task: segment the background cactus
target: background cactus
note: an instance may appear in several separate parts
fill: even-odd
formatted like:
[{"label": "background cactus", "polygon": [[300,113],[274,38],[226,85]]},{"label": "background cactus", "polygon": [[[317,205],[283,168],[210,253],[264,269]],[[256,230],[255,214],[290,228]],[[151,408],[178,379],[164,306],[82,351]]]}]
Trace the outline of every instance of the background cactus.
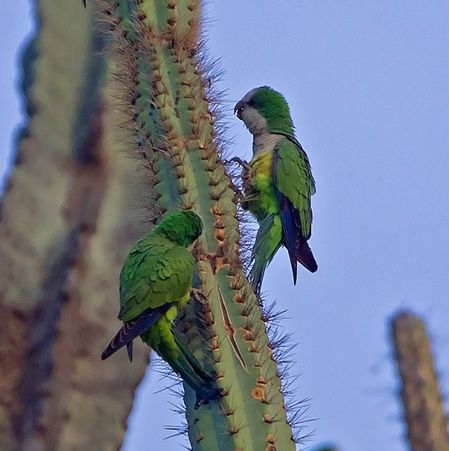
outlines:
[{"label": "background cactus", "polygon": [[[126,158],[120,147],[110,137],[111,125],[119,120],[110,107],[111,93],[105,86],[104,61],[99,56],[101,41],[93,26],[93,16],[72,0],[41,0],[35,3],[39,29],[24,53],[24,90],[28,122],[18,141],[15,166],[2,202],[0,229],[0,310],[2,318],[0,357],[0,441],[2,450],[44,449],[49,450],[89,449],[91,443],[99,443],[99,449],[116,449],[122,441],[125,420],[131,407],[134,389],[146,369],[142,349],[132,372],[123,370],[129,364],[123,356],[104,366],[99,362],[99,351],[116,327],[117,278],[123,259],[132,243],[146,228],[141,211],[134,207],[143,199],[142,185],[131,183],[137,170],[137,162]],[[96,422],[99,414],[106,421]]]},{"label": "background cactus", "polygon": [[403,405],[403,413],[407,428],[407,437],[410,447],[414,451],[428,450],[448,451],[449,447],[448,419],[446,415],[431,351],[430,341],[427,335],[426,328],[423,320],[416,315],[410,312],[403,311],[395,315],[391,322],[391,334],[398,371],[401,381],[401,388],[400,393]]}]

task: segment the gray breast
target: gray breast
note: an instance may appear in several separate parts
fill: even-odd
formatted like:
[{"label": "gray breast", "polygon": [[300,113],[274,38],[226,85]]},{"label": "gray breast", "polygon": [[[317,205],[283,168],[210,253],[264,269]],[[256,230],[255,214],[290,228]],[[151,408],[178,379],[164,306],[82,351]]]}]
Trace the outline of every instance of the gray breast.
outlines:
[{"label": "gray breast", "polygon": [[272,151],[278,142],[285,138],[281,135],[266,132],[261,134],[255,135],[253,137],[253,154],[255,155],[261,152],[266,151]]}]

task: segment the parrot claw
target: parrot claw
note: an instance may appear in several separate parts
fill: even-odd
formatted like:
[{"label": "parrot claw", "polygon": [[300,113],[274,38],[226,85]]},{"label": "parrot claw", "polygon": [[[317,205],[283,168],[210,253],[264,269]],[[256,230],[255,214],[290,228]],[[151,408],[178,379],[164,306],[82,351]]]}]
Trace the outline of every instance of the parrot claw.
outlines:
[{"label": "parrot claw", "polygon": [[248,203],[255,200],[260,196],[256,193],[248,195],[244,195],[241,193],[240,192],[237,196],[238,201],[241,205],[244,210],[249,210]]},{"label": "parrot claw", "polygon": [[244,168],[249,171],[252,170],[252,169],[249,163],[245,161],[238,157],[234,157],[227,161],[229,163],[236,163],[243,167]]},{"label": "parrot claw", "polygon": [[243,202],[248,202],[256,200],[259,196],[259,194],[257,193],[252,193],[254,194],[247,195],[243,195],[240,197],[240,201]]},{"label": "parrot claw", "polygon": [[203,305],[206,305],[208,300],[207,298],[202,291],[202,290],[196,288],[192,288],[190,294],[193,299]]},{"label": "parrot claw", "polygon": [[210,401],[214,401],[218,400],[223,397],[225,393],[222,389],[217,388],[217,389],[212,390],[210,394],[207,397],[201,396],[197,393],[196,392],[196,396],[195,409],[199,408],[200,406],[208,404]]}]

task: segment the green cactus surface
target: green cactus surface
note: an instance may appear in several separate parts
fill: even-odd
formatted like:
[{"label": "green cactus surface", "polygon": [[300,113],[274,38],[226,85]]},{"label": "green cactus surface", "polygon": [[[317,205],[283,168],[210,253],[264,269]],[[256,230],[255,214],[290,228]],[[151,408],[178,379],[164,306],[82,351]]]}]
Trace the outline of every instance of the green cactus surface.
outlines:
[{"label": "green cactus surface", "polygon": [[110,39],[118,86],[124,95],[120,102],[128,114],[126,126],[131,154],[140,158],[146,170],[146,181],[152,187],[148,204],[154,218],[168,210],[181,207],[195,210],[204,220],[204,232],[194,249],[198,262],[195,281],[207,300],[202,302],[192,300],[178,322],[193,351],[204,364],[214,366],[223,395],[220,400],[196,406],[194,394],[185,386],[185,400],[189,439],[193,450],[256,450],[295,450],[295,444],[282,393],[282,386],[259,299],[255,296],[243,273],[240,252],[240,236],[235,193],[220,156],[217,133],[214,129],[215,117],[211,112],[214,96],[207,87],[214,67],[207,67],[200,37],[201,6],[199,0],[144,0],[135,2],[115,1],[102,1],[98,12],[112,31]]}]

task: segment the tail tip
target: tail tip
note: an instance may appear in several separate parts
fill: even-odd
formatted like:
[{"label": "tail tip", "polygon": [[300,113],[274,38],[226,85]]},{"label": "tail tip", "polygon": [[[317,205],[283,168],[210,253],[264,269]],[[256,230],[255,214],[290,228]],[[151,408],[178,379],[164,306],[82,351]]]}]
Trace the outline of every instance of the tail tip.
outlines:
[{"label": "tail tip", "polygon": [[318,266],[311,249],[307,242],[305,240],[297,253],[297,259],[300,264],[306,268],[309,272],[314,273],[318,270]]},{"label": "tail tip", "polygon": [[104,349],[101,355],[101,360],[105,360],[111,356],[115,351],[113,350],[108,346],[106,349]]},{"label": "tail tip", "polygon": [[133,343],[132,341],[128,343],[127,342],[126,348],[127,346],[127,354],[130,362],[134,361],[133,360]]},{"label": "tail tip", "polygon": [[[297,281],[297,265],[295,264],[293,265],[292,266],[292,272],[293,280],[293,284],[296,285]],[[296,261],[295,262],[296,264]]]}]

